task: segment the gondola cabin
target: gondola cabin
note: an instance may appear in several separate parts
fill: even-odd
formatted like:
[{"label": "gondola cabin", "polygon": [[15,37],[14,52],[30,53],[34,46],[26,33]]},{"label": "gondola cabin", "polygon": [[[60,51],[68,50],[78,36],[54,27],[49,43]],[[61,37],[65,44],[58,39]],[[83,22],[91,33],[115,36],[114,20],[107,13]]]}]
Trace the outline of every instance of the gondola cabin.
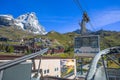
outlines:
[{"label": "gondola cabin", "polygon": [[99,53],[100,49],[99,40],[100,40],[98,35],[86,35],[82,36],[76,37],[74,39],[74,51],[75,55],[80,56],[85,55],[89,55],[93,54],[94,55],[98,53]]}]

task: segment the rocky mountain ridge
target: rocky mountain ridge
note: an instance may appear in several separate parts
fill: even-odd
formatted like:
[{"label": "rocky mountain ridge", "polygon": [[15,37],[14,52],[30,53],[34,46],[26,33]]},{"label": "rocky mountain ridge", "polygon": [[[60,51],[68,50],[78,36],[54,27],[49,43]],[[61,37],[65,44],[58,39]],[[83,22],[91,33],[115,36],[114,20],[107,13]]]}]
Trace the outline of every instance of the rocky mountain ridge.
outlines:
[{"label": "rocky mountain ridge", "polygon": [[37,18],[35,13],[33,12],[31,13],[29,13],[21,15],[17,18],[16,19],[11,15],[0,15],[0,25],[7,26],[13,26],[19,29],[26,30],[35,34],[39,34],[44,35],[47,33],[44,28],[39,22]]}]

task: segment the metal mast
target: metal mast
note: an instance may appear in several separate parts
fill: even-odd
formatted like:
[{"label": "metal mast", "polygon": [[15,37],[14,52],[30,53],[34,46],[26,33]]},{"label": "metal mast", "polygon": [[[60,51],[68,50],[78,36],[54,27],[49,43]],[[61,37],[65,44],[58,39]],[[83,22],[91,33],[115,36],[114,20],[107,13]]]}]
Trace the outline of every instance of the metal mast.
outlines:
[{"label": "metal mast", "polygon": [[93,28],[92,24],[90,23],[90,19],[88,15],[87,14],[87,13],[82,7],[79,1],[80,0],[74,0],[74,1],[78,7],[79,9],[82,13],[83,14],[81,22],[79,22],[80,28],[81,26],[81,32],[80,30],[81,35],[85,35],[87,33],[86,30],[86,23],[89,23],[92,28]]},{"label": "metal mast", "polygon": [[79,24],[81,28],[81,32],[80,30],[81,34],[81,35],[85,35],[86,33],[86,22],[87,24],[90,20],[86,12],[84,12],[82,18],[82,20]]}]

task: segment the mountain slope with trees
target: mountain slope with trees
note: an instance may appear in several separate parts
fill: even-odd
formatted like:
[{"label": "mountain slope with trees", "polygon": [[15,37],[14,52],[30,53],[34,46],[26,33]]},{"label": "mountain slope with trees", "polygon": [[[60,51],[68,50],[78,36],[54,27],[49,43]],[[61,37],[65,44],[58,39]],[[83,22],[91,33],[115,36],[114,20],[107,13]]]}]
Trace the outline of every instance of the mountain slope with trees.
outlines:
[{"label": "mountain slope with trees", "polygon": [[[19,40],[23,38],[29,38],[27,39],[32,38],[41,38],[39,37],[44,38],[46,38],[51,40],[54,41],[55,45],[59,45],[64,47],[66,52],[70,52],[72,51],[73,53],[74,43],[74,38],[75,36],[79,36],[81,35],[74,32],[71,32],[63,34],[53,31],[49,32],[45,35],[38,35],[30,33],[29,32],[18,29],[16,29],[13,27],[0,27],[0,37],[5,37],[10,39],[11,40]],[[116,46],[120,46],[120,32],[112,31],[98,30],[100,31],[93,32],[90,34],[94,35],[92,34],[96,35],[100,35],[100,44],[101,50],[105,49],[106,48]]]}]

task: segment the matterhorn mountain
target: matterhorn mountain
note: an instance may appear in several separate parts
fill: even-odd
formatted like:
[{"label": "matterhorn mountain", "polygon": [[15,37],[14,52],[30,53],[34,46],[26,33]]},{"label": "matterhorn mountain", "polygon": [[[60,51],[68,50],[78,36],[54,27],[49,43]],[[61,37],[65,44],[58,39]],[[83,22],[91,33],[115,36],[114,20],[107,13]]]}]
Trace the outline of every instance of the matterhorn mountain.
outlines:
[{"label": "matterhorn mountain", "polygon": [[44,28],[39,22],[34,12],[25,14],[19,16],[18,18],[14,19],[13,16],[9,15],[0,15],[0,25],[9,26],[13,26],[18,28],[19,29],[25,30],[31,32],[35,34],[39,34],[44,35],[47,33]]}]

